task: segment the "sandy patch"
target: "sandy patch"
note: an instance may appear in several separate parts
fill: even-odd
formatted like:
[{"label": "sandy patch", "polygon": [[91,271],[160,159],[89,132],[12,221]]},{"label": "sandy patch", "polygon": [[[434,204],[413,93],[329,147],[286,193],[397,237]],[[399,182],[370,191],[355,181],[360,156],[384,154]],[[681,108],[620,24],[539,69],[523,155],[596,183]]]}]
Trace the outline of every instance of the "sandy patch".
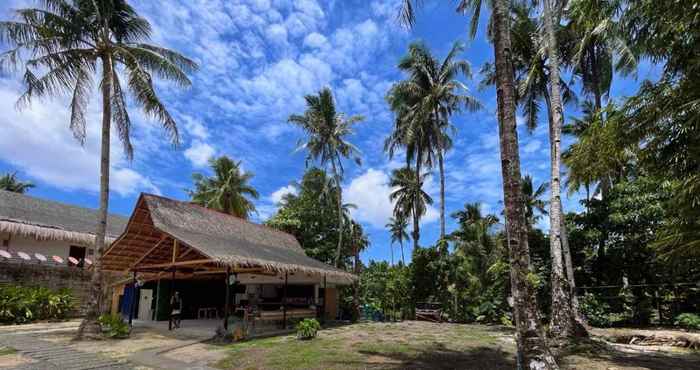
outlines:
[{"label": "sandy patch", "polygon": [[35,361],[28,357],[24,356],[20,354],[8,354],[0,356],[0,369],[11,368],[22,365],[35,362]]},{"label": "sandy patch", "polygon": [[189,364],[206,364],[220,361],[225,358],[227,354],[225,349],[207,344],[199,343],[198,344],[194,344],[163,353],[162,356]]}]

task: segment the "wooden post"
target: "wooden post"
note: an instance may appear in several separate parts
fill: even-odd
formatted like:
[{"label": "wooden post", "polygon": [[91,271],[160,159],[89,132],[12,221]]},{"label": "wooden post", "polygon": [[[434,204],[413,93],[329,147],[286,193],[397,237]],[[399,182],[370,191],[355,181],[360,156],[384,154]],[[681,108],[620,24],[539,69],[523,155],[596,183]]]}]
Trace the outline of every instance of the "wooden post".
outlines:
[{"label": "wooden post", "polygon": [[225,297],[224,318],[224,322],[223,326],[226,331],[228,330],[229,304],[230,298],[230,288],[229,284],[230,276],[230,266],[227,266],[225,276]]},{"label": "wooden post", "polygon": [[283,292],[283,329],[287,328],[286,322],[287,323],[286,317],[287,315],[287,294],[288,276],[288,272],[285,272],[285,278]]},{"label": "wooden post", "polygon": [[323,301],[322,310],[322,314],[321,318],[322,324],[325,324],[326,312],[326,307],[327,301],[326,303],[327,291],[327,277],[325,273],[324,275],[323,283],[324,289]]},{"label": "wooden post", "polygon": [[129,326],[132,326],[132,320],[134,315],[135,303],[137,293],[136,280],[136,274],[137,274],[136,270],[133,271],[132,288],[133,293],[132,296],[132,300],[130,304],[129,313],[129,318],[128,322]]},{"label": "wooden post", "polygon": [[238,273],[236,272],[233,273],[234,281],[232,285],[233,287],[233,310],[234,314],[235,314],[237,302],[236,301],[237,282],[237,277]]},{"label": "wooden post", "polygon": [[172,330],[173,319],[172,316],[172,309],[173,309],[172,305],[174,294],[174,286],[176,270],[176,267],[172,267],[172,272],[170,286],[170,297],[168,305],[169,325],[169,330]]},{"label": "wooden post", "polygon": [[156,300],[154,314],[153,320],[156,321],[158,320],[158,315],[159,301],[161,286],[161,279],[159,275],[157,282],[156,291]]},{"label": "wooden post", "polygon": [[[172,266],[172,271],[170,287],[170,298],[168,304],[169,309],[168,313],[169,317],[169,330],[172,330],[173,320],[172,315],[172,311],[173,307],[172,306],[174,294],[174,285],[176,270],[176,266]],[[172,258],[172,263],[174,264],[176,259],[178,246],[177,239],[173,239]]]}]

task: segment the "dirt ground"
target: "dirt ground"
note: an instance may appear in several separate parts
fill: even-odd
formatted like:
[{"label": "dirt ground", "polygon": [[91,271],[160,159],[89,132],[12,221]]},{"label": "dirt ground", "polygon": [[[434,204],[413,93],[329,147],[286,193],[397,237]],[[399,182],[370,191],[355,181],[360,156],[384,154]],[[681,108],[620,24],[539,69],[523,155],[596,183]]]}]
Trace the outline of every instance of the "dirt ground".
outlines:
[{"label": "dirt ground", "polygon": [[[438,324],[414,321],[397,323],[364,323],[322,330],[316,339],[302,342],[291,336],[254,340],[225,346],[228,353],[226,358],[213,365],[222,369],[450,369],[515,369],[515,347],[511,329],[495,326],[451,324]],[[559,351],[558,361],[563,369],[590,369],[594,370],[633,369],[700,369],[700,352],[662,346],[651,351],[635,348],[640,346],[613,345],[596,338]]]},{"label": "dirt ground", "polygon": [[[362,323],[323,329],[314,340],[301,341],[292,336],[281,336],[225,345],[216,345],[185,340],[143,328],[136,328],[129,339],[73,342],[70,323],[0,327],[0,335],[6,332],[27,331],[41,334],[42,339],[66,345],[85,352],[96,352],[115,359],[126,359],[138,352],[151,349],[171,349],[158,354],[159,358],[186,364],[184,368],[207,364],[222,369],[509,369],[515,368],[515,346],[512,329],[499,326],[471,325],[406,321],[399,323]],[[666,330],[594,329],[592,338],[557,351],[558,362],[563,369],[617,370],[630,369],[700,369],[700,351],[666,344],[680,343],[682,337],[693,341],[700,338],[700,334]],[[32,360],[18,354],[10,348],[0,346],[0,369],[24,364]],[[643,346],[640,337],[652,344]]]}]

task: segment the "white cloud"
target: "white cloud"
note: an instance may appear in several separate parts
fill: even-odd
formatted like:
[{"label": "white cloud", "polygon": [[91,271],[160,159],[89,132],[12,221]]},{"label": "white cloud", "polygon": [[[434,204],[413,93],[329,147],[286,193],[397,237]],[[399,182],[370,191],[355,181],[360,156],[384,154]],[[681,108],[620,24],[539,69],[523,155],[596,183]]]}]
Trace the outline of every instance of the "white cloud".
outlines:
[{"label": "white cloud", "polygon": [[[392,190],[389,186],[389,176],[387,172],[371,168],[351,181],[344,189],[344,201],[350,203],[355,204],[358,208],[351,211],[354,218],[361,222],[366,223],[377,229],[382,229],[392,216],[394,207],[392,203],[389,199]],[[439,213],[436,208],[432,206],[428,206],[427,212],[421,219],[421,224],[427,224],[436,221],[439,217]],[[427,181],[425,186],[427,193],[434,186]]]},{"label": "white cloud", "polygon": [[195,139],[190,147],[184,152],[184,156],[191,162],[194,167],[205,167],[208,163],[209,159],[216,154],[216,150],[210,145],[204,142]]},{"label": "white cloud", "polygon": [[531,154],[535,152],[542,146],[542,142],[540,140],[534,139],[526,143],[527,144],[523,146],[523,152],[527,154]]},{"label": "white cloud", "polygon": [[[99,191],[100,131],[97,124],[88,126],[85,146],[81,146],[72,135],[68,126],[70,122],[67,97],[37,101],[20,112],[16,110],[14,105],[19,95],[20,85],[10,80],[0,80],[0,122],[0,159],[25,172],[32,178],[64,190],[86,190],[95,193]],[[141,190],[159,193],[157,187],[147,178],[138,172],[125,160],[118,140],[113,136],[111,143],[111,165],[110,188],[116,193],[122,196],[132,195]],[[87,112],[87,122],[100,122],[100,110],[94,103]]]},{"label": "white cloud", "polygon": [[189,134],[198,139],[205,140],[209,137],[208,129],[198,120],[190,116],[185,114],[181,114],[181,118],[184,123],[185,128]]},{"label": "white cloud", "polygon": [[281,202],[281,201],[285,195],[290,194],[295,194],[299,193],[296,187],[290,184],[290,185],[285,186],[278,189],[271,194],[268,198],[274,205],[276,205]]},{"label": "white cloud", "polygon": [[328,49],[328,41],[326,37],[319,33],[314,32],[307,35],[304,39],[304,46],[312,48],[321,49]]},{"label": "white cloud", "polygon": [[266,32],[266,38],[276,44],[281,45],[287,45],[287,29],[283,25],[279,24],[273,24],[268,26]]}]

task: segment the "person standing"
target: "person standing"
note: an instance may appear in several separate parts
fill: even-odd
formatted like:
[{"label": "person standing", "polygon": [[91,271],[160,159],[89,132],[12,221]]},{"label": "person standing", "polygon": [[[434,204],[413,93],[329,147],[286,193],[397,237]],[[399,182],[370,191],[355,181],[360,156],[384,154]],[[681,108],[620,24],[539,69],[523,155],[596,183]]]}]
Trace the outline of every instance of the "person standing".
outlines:
[{"label": "person standing", "polygon": [[171,319],[174,328],[180,328],[181,316],[182,311],[183,307],[183,302],[180,296],[179,297],[179,292],[176,291],[173,296],[171,300]]}]

